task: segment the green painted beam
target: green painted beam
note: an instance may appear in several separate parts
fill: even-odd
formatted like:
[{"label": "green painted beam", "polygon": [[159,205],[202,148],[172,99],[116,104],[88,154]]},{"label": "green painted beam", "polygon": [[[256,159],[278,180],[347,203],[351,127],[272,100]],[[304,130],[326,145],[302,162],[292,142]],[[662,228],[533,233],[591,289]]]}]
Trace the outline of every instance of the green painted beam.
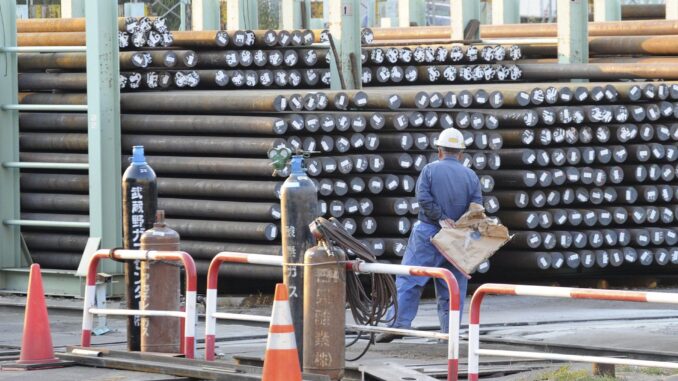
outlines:
[{"label": "green painted beam", "polygon": [[[464,40],[464,31],[467,25],[470,20],[480,20],[480,0],[450,0],[451,28],[451,38],[454,40]],[[478,39],[479,37],[477,32],[476,35],[471,38],[473,39]]]},{"label": "green painted beam", "polygon": [[[20,227],[3,223],[4,221],[20,219],[19,170],[15,168],[0,166],[0,265],[1,269],[21,266]],[[19,142],[18,111],[0,107],[0,163],[13,162],[19,162]],[[17,57],[16,53],[5,52],[0,54],[0,97],[0,105],[14,105],[18,103],[17,97],[18,89],[17,80],[18,76]],[[16,47],[16,43],[15,0],[0,0],[0,32],[4,38],[0,39],[0,47]]]},{"label": "green painted beam", "polygon": [[[122,243],[121,149],[119,88],[118,84],[119,68],[117,34],[117,1],[113,0],[87,1],[86,10],[87,69],[89,189],[90,237],[100,237],[102,248],[120,247]],[[101,270],[110,274],[122,273],[122,266],[116,262],[106,261]]]},{"label": "green painted beam", "polygon": [[220,4],[220,0],[192,0],[192,14],[191,18],[192,24],[192,30],[198,31],[207,30],[217,30],[221,29]]},{"label": "green painted beam", "polygon": [[258,0],[227,0],[227,30],[242,29],[258,29]]},{"label": "green painted beam", "polygon": [[515,24],[520,23],[520,0],[491,0],[491,8],[492,15],[491,20],[492,24]]},{"label": "green painted beam", "polygon": [[594,22],[617,21],[621,20],[621,0],[594,0],[593,6],[594,16]]},{"label": "green painted beam", "polygon": [[329,20],[330,26],[329,30],[339,59],[339,66],[335,61],[334,57],[331,53],[330,69],[331,67],[331,89],[336,90],[342,89],[341,79],[339,75],[340,71],[343,78],[346,89],[359,89],[363,87],[360,79],[362,71],[361,62],[361,55],[360,0],[330,0],[325,2],[325,6],[329,6]]},{"label": "green painted beam", "polygon": [[85,0],[61,0],[61,18],[76,18],[85,17]]},{"label": "green painted beam", "polygon": [[557,5],[557,9],[558,19],[557,23],[558,37],[558,59],[559,63],[588,63],[589,52],[588,47],[588,0],[558,0]]}]

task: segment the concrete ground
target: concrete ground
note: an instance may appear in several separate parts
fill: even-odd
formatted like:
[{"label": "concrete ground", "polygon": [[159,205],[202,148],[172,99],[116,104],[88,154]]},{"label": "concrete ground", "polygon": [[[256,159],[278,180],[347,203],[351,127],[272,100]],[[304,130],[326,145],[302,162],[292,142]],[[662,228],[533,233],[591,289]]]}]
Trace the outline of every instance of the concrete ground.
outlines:
[{"label": "concrete ground", "polygon": [[[669,305],[589,301],[561,299],[502,296],[489,296],[484,300],[481,316],[481,347],[514,349],[513,343],[549,346],[559,344],[629,352],[641,351],[651,358],[656,353],[670,354],[678,360],[678,307]],[[375,344],[361,360],[346,363],[351,368],[385,362],[398,363],[434,376],[443,374],[447,349],[445,343],[420,338],[404,338],[389,344]],[[263,357],[267,327],[219,324],[217,330],[217,352],[225,359],[241,356],[255,358]],[[482,380],[512,381],[523,380],[569,380],[569,378],[556,378],[555,372],[564,365],[525,360],[493,358],[480,358],[488,374]],[[56,351],[64,351],[67,345],[77,345],[80,339],[81,319],[81,300],[49,298],[48,302],[53,341]],[[23,325],[23,297],[5,296],[0,298],[0,352],[20,347]],[[119,373],[89,368],[64,370],[40,371],[49,380],[66,380],[81,379],[104,380],[130,379],[169,380],[174,378],[163,376],[155,378],[133,372]],[[617,367],[618,379],[645,381],[654,380],[678,380],[678,372]],[[107,325],[112,331],[104,335],[93,337],[93,345],[122,350],[125,342],[124,319],[109,319]],[[414,324],[415,329],[435,329],[438,324],[434,300],[424,300]],[[225,312],[237,312],[268,315],[271,307],[227,307],[219,308]],[[467,311],[462,321],[461,368],[465,372]],[[23,376],[15,372],[0,372],[0,380],[34,379],[34,374]],[[590,371],[591,364],[572,364],[572,368],[577,380],[588,380],[579,376],[582,369]],[[367,342],[363,340],[347,350],[347,359],[361,352]],[[202,321],[197,328],[198,339],[202,338],[204,327]],[[198,355],[202,356],[202,344],[198,344]],[[116,307],[114,301],[108,307]],[[518,350],[536,350],[522,348]],[[664,292],[677,290],[660,290]]]}]

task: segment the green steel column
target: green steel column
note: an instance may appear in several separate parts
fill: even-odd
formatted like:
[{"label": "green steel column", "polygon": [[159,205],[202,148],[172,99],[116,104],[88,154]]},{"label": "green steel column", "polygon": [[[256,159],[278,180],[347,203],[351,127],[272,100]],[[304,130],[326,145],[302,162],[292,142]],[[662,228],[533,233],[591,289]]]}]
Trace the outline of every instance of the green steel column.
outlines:
[{"label": "green steel column", "polygon": [[423,0],[398,0],[398,26],[403,27],[409,27],[413,23],[419,26],[425,26],[425,5]]},{"label": "green steel column", "polygon": [[85,0],[61,0],[61,18],[79,18],[85,16]]},{"label": "green steel column", "polygon": [[[7,168],[0,165],[0,222],[20,219],[19,186],[19,169]],[[0,163],[19,161],[19,146],[18,111],[4,110],[0,106]],[[18,104],[17,96],[18,90],[17,80],[18,74],[16,53],[1,53],[0,54],[0,105]],[[0,223],[0,269],[17,267],[21,266],[20,226],[13,226]],[[0,0],[0,48],[16,46],[16,21],[15,0]]]},{"label": "green steel column", "polygon": [[666,0],[666,19],[669,20],[678,20],[678,0]]},{"label": "green steel column", "polygon": [[258,0],[227,0],[227,29],[231,30],[238,29],[258,29]]},{"label": "green steel column", "polygon": [[594,0],[593,8],[594,12],[594,22],[615,21],[621,21],[621,0]]},{"label": "green steel column", "polygon": [[[451,38],[454,40],[464,40],[464,31],[467,25],[470,20],[480,20],[480,0],[450,0],[450,5],[451,25],[452,33]],[[478,39],[478,32],[476,35],[471,37],[473,39]]]},{"label": "green steel column", "polygon": [[[362,71],[361,62],[361,53],[360,0],[329,0],[329,30],[335,46],[340,63],[339,68],[332,54],[331,56],[330,66],[331,68],[331,89],[339,91],[342,87],[341,80],[339,73],[341,72],[346,89],[358,89],[362,88],[362,84],[360,80]],[[324,5],[328,6],[328,1],[325,1]]]},{"label": "green steel column", "polygon": [[558,0],[557,5],[557,12],[558,18],[557,22],[558,38],[558,57],[559,63],[588,63],[589,54],[588,47],[588,0]]},{"label": "green steel column", "polygon": [[491,0],[491,8],[492,15],[491,20],[492,24],[515,24],[520,23],[520,0]]},{"label": "green steel column", "polygon": [[[87,1],[86,10],[87,73],[89,187],[89,203],[90,237],[101,237],[101,247],[108,248],[120,247],[122,242],[121,195],[121,168],[119,80],[119,62],[118,58],[117,21],[118,8],[115,0]],[[122,267],[117,262],[105,261],[102,270],[111,274],[120,273]]]},{"label": "green steel column", "polygon": [[180,0],[180,23],[179,30],[181,31],[185,31],[186,29],[186,6],[187,0]]},{"label": "green steel column", "polygon": [[[280,18],[282,22],[280,26],[281,29],[290,30],[297,29],[308,28],[310,24],[310,20],[311,4],[310,0],[282,0],[280,10],[281,14]],[[305,12],[301,11],[304,6]]]},{"label": "green steel column", "polygon": [[207,30],[217,30],[221,29],[220,24],[221,24],[220,15],[220,0],[192,0],[192,30],[198,31]]}]

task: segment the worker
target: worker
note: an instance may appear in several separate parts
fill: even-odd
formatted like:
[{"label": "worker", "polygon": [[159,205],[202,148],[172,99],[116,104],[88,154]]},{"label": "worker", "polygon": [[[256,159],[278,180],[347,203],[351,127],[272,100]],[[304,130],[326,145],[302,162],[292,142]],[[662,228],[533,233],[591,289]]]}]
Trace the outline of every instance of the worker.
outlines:
[{"label": "worker", "polygon": [[[465,145],[462,133],[453,127],[442,131],[436,143],[438,150],[438,161],[430,163],[424,167],[417,181],[416,195],[419,206],[418,220],[413,226],[401,265],[447,268],[453,273],[458,283],[460,295],[460,317],[463,307],[467,286],[467,278],[448,261],[431,242],[432,237],[436,235],[442,227],[454,227],[454,221],[460,218],[468,209],[471,202],[482,204],[480,182],[476,174],[460,162]],[[429,278],[416,276],[400,276],[396,277],[398,309],[391,326],[395,328],[410,329],[417,312],[423,289]],[[444,280],[434,279],[437,301],[437,310],[442,332],[447,333],[449,329],[449,290]],[[376,337],[376,342],[389,342],[399,335],[383,333]]]}]

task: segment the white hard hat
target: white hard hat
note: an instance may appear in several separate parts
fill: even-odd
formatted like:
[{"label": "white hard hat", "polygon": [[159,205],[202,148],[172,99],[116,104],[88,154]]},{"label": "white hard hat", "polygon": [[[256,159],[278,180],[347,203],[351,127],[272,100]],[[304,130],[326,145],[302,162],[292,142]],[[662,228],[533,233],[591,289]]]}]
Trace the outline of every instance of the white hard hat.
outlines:
[{"label": "white hard hat", "polygon": [[436,144],[439,147],[443,147],[457,149],[464,149],[466,148],[463,135],[460,131],[454,128],[450,128],[443,130],[440,134]]}]

